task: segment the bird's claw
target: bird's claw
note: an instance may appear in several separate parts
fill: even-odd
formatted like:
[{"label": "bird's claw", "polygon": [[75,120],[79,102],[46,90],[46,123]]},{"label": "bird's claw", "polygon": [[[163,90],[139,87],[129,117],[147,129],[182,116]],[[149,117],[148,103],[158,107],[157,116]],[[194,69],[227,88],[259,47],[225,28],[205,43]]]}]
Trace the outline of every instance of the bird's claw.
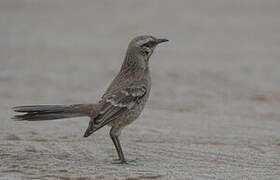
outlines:
[{"label": "bird's claw", "polygon": [[135,160],[126,160],[114,159],[112,162],[112,164],[130,164],[130,165],[136,162],[136,158]]}]

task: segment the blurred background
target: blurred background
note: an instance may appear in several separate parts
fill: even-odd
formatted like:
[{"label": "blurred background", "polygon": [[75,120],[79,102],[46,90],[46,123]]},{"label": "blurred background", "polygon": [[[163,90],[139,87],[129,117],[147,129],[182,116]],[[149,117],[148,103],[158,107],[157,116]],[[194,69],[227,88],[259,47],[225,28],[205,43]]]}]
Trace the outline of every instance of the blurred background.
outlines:
[{"label": "blurred background", "polygon": [[[100,1],[48,0],[0,0],[0,7],[0,140],[0,173],[4,179],[29,178],[88,178],[107,179],[111,177],[123,179],[127,178],[182,179],[266,179],[279,179],[280,153],[279,149],[280,139],[280,59],[280,0],[182,0],[118,1],[108,0]],[[150,100],[143,114],[135,123],[124,130],[121,138],[125,152],[129,159],[137,158],[137,165],[128,168],[112,165],[110,162],[116,155],[108,135],[108,129],[104,129],[87,139],[81,137],[88,123],[87,118],[35,123],[27,123],[13,122],[10,118],[13,114],[9,107],[20,105],[90,103],[98,101],[112,79],[118,72],[124,57],[128,43],[133,37],[145,34],[170,39],[169,43],[164,44],[157,48],[150,62],[153,83]]]}]

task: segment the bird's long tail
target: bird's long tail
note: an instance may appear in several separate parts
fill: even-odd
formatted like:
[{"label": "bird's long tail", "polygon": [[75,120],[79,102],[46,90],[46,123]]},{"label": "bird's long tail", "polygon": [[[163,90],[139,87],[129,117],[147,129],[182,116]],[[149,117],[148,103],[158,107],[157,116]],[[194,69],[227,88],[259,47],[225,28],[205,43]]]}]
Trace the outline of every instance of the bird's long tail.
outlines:
[{"label": "bird's long tail", "polygon": [[41,105],[23,106],[13,107],[12,110],[16,112],[23,113],[25,114],[16,115],[11,119],[13,119],[17,121],[25,121],[23,120],[32,121],[53,120],[57,119],[68,118],[86,116],[91,116],[96,111],[97,105],[93,104],[77,104],[73,105]]}]

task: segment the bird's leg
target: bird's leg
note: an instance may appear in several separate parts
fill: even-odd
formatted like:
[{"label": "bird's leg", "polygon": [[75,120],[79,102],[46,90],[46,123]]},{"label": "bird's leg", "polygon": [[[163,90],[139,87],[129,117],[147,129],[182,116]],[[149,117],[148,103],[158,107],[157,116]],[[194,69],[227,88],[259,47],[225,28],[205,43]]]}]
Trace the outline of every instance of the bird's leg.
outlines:
[{"label": "bird's leg", "polygon": [[117,151],[119,158],[121,164],[126,163],[126,162],[121,146],[119,139],[120,132],[113,127],[112,127],[110,131],[110,136],[112,140]]}]

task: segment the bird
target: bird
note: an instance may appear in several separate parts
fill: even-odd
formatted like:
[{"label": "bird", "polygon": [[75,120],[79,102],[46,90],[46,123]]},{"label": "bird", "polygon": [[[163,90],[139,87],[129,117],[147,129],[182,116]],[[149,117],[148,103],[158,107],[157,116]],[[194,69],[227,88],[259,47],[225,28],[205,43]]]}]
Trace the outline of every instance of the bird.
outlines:
[{"label": "bird", "polygon": [[99,102],[92,104],[53,105],[33,105],[12,107],[12,110],[22,114],[17,114],[11,119],[18,121],[34,121],[51,120],[88,116],[90,119],[88,126],[83,136],[83,137],[87,137],[98,130],[107,125],[111,127],[109,134],[117,152],[118,156],[117,162],[121,164],[129,163],[125,158],[119,139],[122,129],[136,120],[141,113],[149,97],[151,86],[151,80],[149,66],[149,60],[155,49],[159,44],[170,41],[164,38],[155,38],[154,36],[146,35],[142,35],[136,37],[131,40],[128,46],[124,60],[118,73],[112,81]]}]

